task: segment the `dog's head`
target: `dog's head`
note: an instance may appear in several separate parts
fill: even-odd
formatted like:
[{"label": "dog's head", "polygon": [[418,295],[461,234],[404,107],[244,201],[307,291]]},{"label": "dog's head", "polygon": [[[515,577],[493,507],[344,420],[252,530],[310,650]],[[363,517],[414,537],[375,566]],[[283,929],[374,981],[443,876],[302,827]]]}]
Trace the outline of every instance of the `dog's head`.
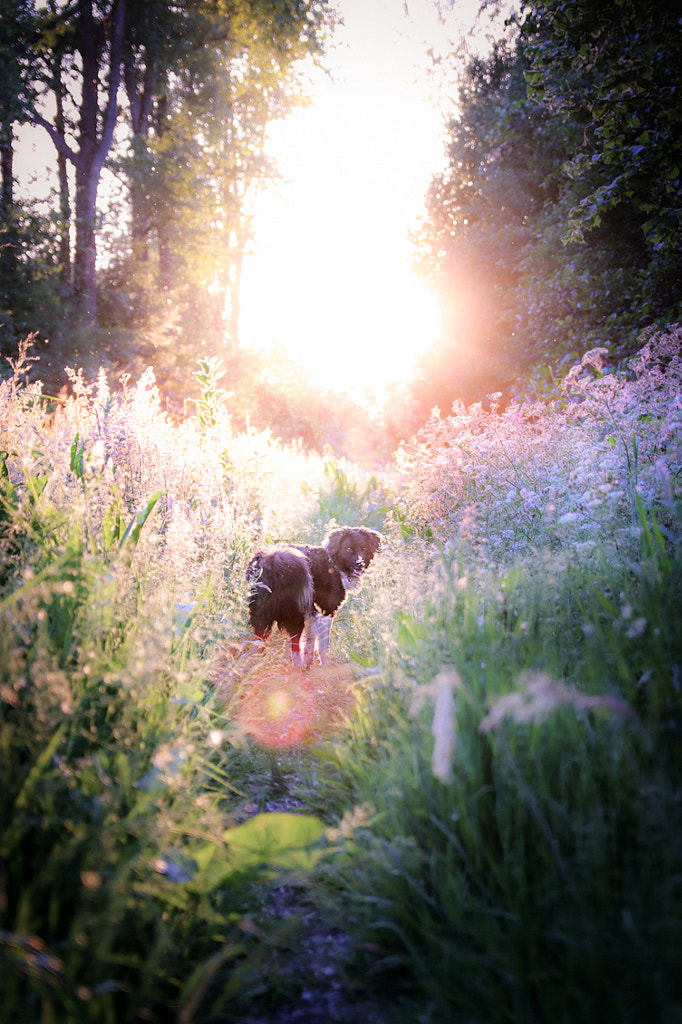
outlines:
[{"label": "dog's head", "polygon": [[339,570],[350,579],[358,579],[369,565],[373,558],[381,549],[381,535],[376,531],[363,527],[356,528],[341,528],[332,531],[329,535],[325,546],[330,559]]}]

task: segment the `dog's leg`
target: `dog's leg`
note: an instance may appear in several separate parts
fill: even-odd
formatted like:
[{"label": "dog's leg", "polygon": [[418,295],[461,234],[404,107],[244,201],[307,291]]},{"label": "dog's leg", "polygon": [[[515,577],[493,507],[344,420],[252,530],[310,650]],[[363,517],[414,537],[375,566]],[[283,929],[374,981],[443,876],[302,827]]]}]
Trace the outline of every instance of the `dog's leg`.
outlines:
[{"label": "dog's leg", "polygon": [[301,645],[301,634],[295,634],[290,636],[290,643],[292,663],[295,668],[302,668],[302,659],[300,647]]},{"label": "dog's leg", "polygon": [[261,654],[265,654],[266,641],[267,641],[271,632],[270,628],[265,630],[254,631],[254,649],[258,651]]},{"label": "dog's leg", "polygon": [[317,637],[318,624],[320,620],[319,616],[316,616],[306,619],[303,635],[303,652],[302,659],[304,668],[309,669],[313,663]]},{"label": "dog's leg", "polygon": [[332,622],[332,617],[325,615],[318,617],[316,631],[320,661],[322,665],[328,664],[328,651],[330,639],[330,634]]}]

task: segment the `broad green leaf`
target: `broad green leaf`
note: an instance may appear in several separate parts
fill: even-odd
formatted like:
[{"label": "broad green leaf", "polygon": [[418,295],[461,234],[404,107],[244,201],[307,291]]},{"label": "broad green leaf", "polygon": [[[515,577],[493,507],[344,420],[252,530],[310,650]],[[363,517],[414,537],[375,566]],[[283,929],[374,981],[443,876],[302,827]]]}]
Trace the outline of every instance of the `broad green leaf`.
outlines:
[{"label": "broad green leaf", "polygon": [[279,871],[310,870],[316,863],[321,853],[319,844],[324,832],[324,823],[313,816],[276,812],[257,815],[244,823],[223,833],[226,849],[211,843],[191,852],[199,870],[192,883],[201,891],[206,892],[244,876],[267,878]]}]

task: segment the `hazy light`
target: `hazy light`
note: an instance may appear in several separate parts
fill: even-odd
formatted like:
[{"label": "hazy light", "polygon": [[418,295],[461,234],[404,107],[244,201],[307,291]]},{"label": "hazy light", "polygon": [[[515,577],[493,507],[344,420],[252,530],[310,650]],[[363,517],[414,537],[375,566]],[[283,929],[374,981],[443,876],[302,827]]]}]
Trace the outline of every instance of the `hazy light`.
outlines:
[{"label": "hazy light", "polygon": [[330,60],[335,81],[314,74],[314,103],[272,127],[272,150],[285,182],[261,196],[255,210],[256,252],[247,262],[243,279],[241,343],[265,349],[273,342],[291,351],[321,387],[359,391],[366,387],[380,392],[389,382],[410,378],[417,355],[437,338],[440,325],[436,299],[412,273],[413,250],[407,235],[424,211],[424,199],[431,177],[445,164],[443,116],[429,93],[427,40],[445,41],[447,29],[439,25],[435,5],[428,0],[408,4],[411,20],[405,18],[402,1],[346,0],[339,5],[346,24]]}]

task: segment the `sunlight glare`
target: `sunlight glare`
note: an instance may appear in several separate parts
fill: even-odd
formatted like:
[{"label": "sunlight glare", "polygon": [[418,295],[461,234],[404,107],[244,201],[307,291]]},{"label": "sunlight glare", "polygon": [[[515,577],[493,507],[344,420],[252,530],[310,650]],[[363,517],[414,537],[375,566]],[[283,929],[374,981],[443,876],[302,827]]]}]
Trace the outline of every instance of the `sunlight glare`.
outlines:
[{"label": "sunlight glare", "polygon": [[390,383],[411,379],[417,357],[439,337],[440,317],[436,298],[412,272],[413,250],[408,236],[424,212],[424,198],[432,176],[445,165],[443,116],[429,93],[425,39],[438,28],[435,5],[425,2],[410,4],[410,12],[421,11],[418,24],[405,18],[402,4],[368,4],[346,0],[340,5],[346,24],[332,57],[333,82],[321,74],[310,74],[314,85],[313,103],[272,126],[270,145],[284,180],[260,196],[255,207],[255,253],[247,259],[242,280],[241,342],[245,346],[265,350],[273,344],[291,352],[316,385],[329,390],[348,390],[359,400],[365,388],[379,396]]}]

